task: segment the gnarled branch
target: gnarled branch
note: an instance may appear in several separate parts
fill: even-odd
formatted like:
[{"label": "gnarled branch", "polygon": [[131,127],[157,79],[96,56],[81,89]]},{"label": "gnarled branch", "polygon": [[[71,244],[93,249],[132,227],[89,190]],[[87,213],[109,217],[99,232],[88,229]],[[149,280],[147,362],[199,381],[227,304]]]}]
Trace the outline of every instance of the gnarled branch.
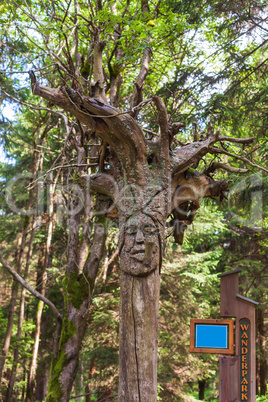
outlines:
[{"label": "gnarled branch", "polygon": [[[75,116],[85,125],[96,131],[97,134],[113,148],[128,176],[130,182],[138,182],[143,180],[143,166],[146,161],[146,143],[145,138],[141,129],[132,117],[128,114],[124,114],[107,104],[105,104],[97,99],[87,97],[82,95],[77,91],[67,87],[59,89],[53,89],[39,85],[37,90],[37,83],[33,72],[30,71],[33,93],[39,95],[45,99],[61,107]],[[136,173],[131,175],[129,171],[129,164]]]},{"label": "gnarled branch", "polygon": [[111,200],[116,200],[119,192],[117,184],[113,177],[107,174],[103,173],[98,173],[92,176],[84,175],[80,178],[82,181],[81,183],[82,187],[87,186],[89,186],[91,192],[108,196]]},{"label": "gnarled branch", "polygon": [[[139,109],[135,109],[135,108],[143,99],[143,88],[145,81],[149,68],[149,66],[152,54],[152,51],[148,44],[148,47],[145,48],[144,53],[142,59],[140,72],[135,83],[134,93],[132,98],[131,107],[133,111],[131,114],[133,118],[137,118],[139,111]],[[151,40],[149,38],[148,42]]]},{"label": "gnarled branch", "polygon": [[176,150],[176,155],[173,161],[173,177],[177,174],[186,171],[190,167],[196,168],[201,158],[207,154],[214,143],[218,141],[218,132],[217,132],[204,141],[196,142],[186,145]]}]

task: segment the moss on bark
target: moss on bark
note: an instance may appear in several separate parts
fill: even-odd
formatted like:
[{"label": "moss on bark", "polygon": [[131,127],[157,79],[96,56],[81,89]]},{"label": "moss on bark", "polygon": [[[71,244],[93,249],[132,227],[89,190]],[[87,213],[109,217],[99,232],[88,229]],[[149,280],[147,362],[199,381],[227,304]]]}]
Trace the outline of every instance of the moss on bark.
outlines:
[{"label": "moss on bark", "polygon": [[71,272],[70,276],[65,276],[62,282],[63,284],[64,295],[65,301],[65,305],[70,302],[74,308],[79,309],[82,303],[90,296],[91,290],[93,286],[92,279],[83,273],[78,275],[74,272]]},{"label": "moss on bark", "polygon": [[77,329],[71,319],[69,322],[67,317],[64,317],[63,322],[60,341],[58,354],[55,360],[53,362],[52,360],[50,379],[47,396],[46,398],[46,402],[59,402],[63,395],[60,379],[61,374],[67,360],[67,355],[65,351],[65,346],[69,339],[77,333]]}]

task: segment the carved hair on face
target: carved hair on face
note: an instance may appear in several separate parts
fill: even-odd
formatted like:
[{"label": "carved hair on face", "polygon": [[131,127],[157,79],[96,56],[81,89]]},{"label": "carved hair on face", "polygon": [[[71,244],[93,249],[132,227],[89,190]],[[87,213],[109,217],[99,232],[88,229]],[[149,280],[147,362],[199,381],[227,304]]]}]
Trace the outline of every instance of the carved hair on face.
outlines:
[{"label": "carved hair on face", "polygon": [[121,247],[120,262],[121,269],[128,274],[135,276],[139,276],[146,275],[160,267],[161,253],[161,246],[158,226],[152,217],[145,213],[140,213],[132,215],[125,223],[123,243]]}]

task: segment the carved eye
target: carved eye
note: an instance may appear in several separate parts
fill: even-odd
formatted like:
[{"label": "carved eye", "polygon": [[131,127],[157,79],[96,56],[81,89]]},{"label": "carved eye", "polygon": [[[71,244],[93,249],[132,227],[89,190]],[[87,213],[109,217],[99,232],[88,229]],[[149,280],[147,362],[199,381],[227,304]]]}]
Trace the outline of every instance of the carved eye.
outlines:
[{"label": "carved eye", "polygon": [[155,227],[150,225],[146,225],[145,227],[144,225],[143,232],[147,234],[152,234],[156,233],[156,229]]},{"label": "carved eye", "polygon": [[130,235],[135,235],[137,232],[137,227],[135,226],[130,226],[126,228],[126,233]]}]

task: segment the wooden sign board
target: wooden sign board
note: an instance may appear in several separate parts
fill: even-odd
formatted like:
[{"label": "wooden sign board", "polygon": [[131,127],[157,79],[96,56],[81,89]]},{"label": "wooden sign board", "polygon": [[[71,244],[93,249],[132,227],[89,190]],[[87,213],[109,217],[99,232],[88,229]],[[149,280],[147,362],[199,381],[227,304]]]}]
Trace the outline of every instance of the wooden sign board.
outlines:
[{"label": "wooden sign board", "polygon": [[251,379],[250,372],[250,368],[251,364],[250,360],[251,356],[250,349],[251,345],[250,344],[250,336],[251,338],[250,329],[250,324],[249,320],[245,318],[245,319],[240,320],[239,327],[239,333],[240,343],[239,347],[240,351],[240,401],[246,400],[250,400],[250,392],[251,384],[250,377]]},{"label": "wooden sign board", "polygon": [[190,353],[207,353],[226,354],[230,355],[234,354],[234,337],[233,320],[208,319],[190,319]]}]

